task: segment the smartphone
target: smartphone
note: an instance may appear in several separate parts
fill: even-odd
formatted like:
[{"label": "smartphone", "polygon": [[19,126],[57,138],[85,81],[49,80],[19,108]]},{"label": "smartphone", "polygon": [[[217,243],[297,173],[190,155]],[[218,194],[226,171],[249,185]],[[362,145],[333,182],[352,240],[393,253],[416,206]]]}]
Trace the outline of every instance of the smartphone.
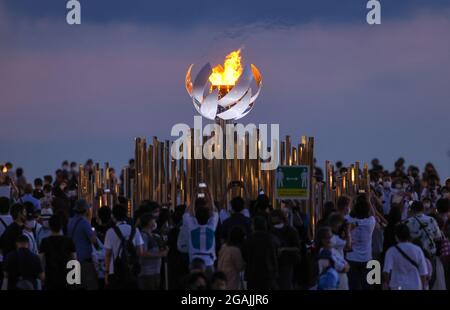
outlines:
[{"label": "smartphone", "polygon": [[110,189],[104,189],[104,193],[110,193]]},{"label": "smartphone", "polygon": [[198,186],[200,188],[206,188],[207,187],[206,183],[199,183]]}]

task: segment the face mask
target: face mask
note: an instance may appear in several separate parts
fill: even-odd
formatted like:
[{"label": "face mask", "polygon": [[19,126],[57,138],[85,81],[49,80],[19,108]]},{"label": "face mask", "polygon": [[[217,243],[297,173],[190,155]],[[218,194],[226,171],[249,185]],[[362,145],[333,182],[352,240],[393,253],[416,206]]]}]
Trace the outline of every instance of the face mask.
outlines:
[{"label": "face mask", "polygon": [[387,188],[391,188],[391,182],[387,181],[384,182],[384,187]]},{"label": "face mask", "polygon": [[25,227],[29,229],[33,229],[35,227],[36,221],[34,220],[30,220],[25,222]]},{"label": "face mask", "polygon": [[425,203],[424,206],[425,209],[429,209],[431,206],[431,204],[429,203]]},{"label": "face mask", "polygon": [[155,231],[156,230],[158,226],[156,222],[154,222],[152,226],[152,231]]},{"label": "face mask", "polygon": [[273,225],[275,228],[279,229],[284,227],[284,224],[282,223]]}]

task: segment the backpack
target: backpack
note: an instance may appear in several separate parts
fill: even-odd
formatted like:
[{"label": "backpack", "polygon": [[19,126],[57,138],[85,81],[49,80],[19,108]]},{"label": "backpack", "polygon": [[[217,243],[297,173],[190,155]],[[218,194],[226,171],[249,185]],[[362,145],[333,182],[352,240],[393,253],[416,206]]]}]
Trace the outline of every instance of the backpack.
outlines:
[{"label": "backpack", "polygon": [[114,226],[113,229],[116,234],[121,242],[118,253],[118,256],[113,260],[114,268],[114,274],[117,279],[119,283],[126,285],[135,281],[140,271],[139,257],[138,257],[136,249],[133,243],[133,240],[136,233],[136,228],[132,227],[130,235],[127,241],[123,235],[118,226]]},{"label": "backpack", "polygon": [[322,272],[319,276],[317,289],[320,290],[330,290],[337,289],[339,285],[339,277],[337,272],[334,267],[330,266],[325,269]]}]

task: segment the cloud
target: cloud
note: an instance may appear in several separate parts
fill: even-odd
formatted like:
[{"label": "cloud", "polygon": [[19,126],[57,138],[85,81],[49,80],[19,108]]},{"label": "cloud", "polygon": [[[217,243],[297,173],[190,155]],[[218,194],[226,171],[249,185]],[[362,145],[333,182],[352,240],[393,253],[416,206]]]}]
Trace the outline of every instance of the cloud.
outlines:
[{"label": "cloud", "polygon": [[195,63],[197,68],[205,62],[220,63],[227,52],[238,47],[244,47],[244,60],[257,64],[263,74],[264,88],[255,108],[244,121],[259,123],[280,123],[281,131],[297,139],[303,134],[316,136],[318,161],[340,159],[346,162],[357,160],[367,161],[376,156],[389,163],[401,155],[420,165],[431,159],[442,170],[447,169],[447,141],[441,137],[450,130],[448,119],[450,90],[446,84],[450,78],[450,23],[448,11],[438,13],[423,13],[409,19],[385,22],[380,26],[313,22],[302,25],[280,26],[269,23],[257,23],[233,28],[228,34],[223,26],[195,27],[181,31],[156,25],[140,25],[133,23],[83,24],[79,26],[68,26],[49,18],[25,21],[1,17],[4,43],[0,47],[0,99],[3,118],[0,124],[0,131],[10,133],[0,137],[0,143],[9,147],[0,149],[0,157],[17,161],[37,175],[46,172],[64,158],[83,160],[89,157],[104,161],[109,160],[119,168],[132,154],[132,139],[137,136],[169,138],[171,125],[180,122],[191,123],[195,112],[183,87],[185,71],[190,63]]}]

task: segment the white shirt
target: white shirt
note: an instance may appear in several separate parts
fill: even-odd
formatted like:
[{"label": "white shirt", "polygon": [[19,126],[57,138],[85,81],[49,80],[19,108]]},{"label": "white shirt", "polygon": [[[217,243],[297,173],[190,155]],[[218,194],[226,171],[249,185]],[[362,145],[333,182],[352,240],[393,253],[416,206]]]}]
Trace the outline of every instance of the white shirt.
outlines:
[{"label": "white shirt", "polygon": [[[120,253],[119,252],[121,241],[112,227],[106,232],[104,248],[107,250],[111,250],[112,253],[111,258],[109,270],[109,274],[114,274],[114,259],[118,257]],[[130,236],[132,230],[130,225],[123,222],[116,223],[124,237],[127,241]],[[143,240],[141,235],[139,229],[136,228],[135,237],[134,235],[133,243],[135,247],[143,246]]]},{"label": "white shirt", "polygon": [[412,260],[416,262],[419,268],[417,268],[402,255],[394,246],[388,249],[386,253],[383,271],[391,274],[390,278],[389,287],[396,290],[400,289],[405,290],[418,290],[422,289],[422,283],[420,277],[428,274],[428,270],[427,263],[422,250],[417,246],[409,242],[403,242],[398,244],[398,245]]},{"label": "white shirt", "polygon": [[217,212],[213,212],[206,225],[202,225],[198,224],[197,220],[194,216],[189,213],[185,213],[183,216],[183,225],[188,233],[188,249],[190,261],[191,261],[195,258],[200,258],[204,261],[206,266],[213,266],[215,259],[216,261],[215,240],[215,232],[218,224],[219,216]]},{"label": "white shirt", "polygon": [[352,250],[347,253],[347,260],[355,262],[366,262],[372,259],[372,236],[376,222],[374,215],[364,219],[360,219],[349,217],[349,223],[355,223],[357,226],[351,230],[352,246]]},{"label": "white shirt", "polygon": [[333,235],[330,241],[333,248],[334,249],[338,252],[343,259],[344,257],[344,249],[346,245],[346,240],[341,239],[338,235],[334,234]]},{"label": "white shirt", "polygon": [[[346,262],[343,256],[339,255],[341,254],[334,248],[332,248],[330,249],[331,253],[331,256],[334,263],[334,268],[335,266],[336,271],[341,272],[343,271],[346,265]],[[323,249],[321,248],[319,252],[320,253]],[[321,270],[318,272],[320,273],[323,271]]]}]

